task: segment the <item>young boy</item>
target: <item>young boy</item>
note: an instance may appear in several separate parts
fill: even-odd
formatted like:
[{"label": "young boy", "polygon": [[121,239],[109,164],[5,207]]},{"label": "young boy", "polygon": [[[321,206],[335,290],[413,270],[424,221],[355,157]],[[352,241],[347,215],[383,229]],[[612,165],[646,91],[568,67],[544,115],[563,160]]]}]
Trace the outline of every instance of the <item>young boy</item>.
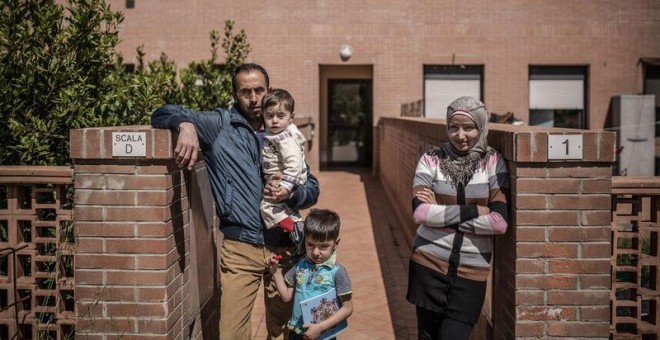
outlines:
[{"label": "young boy", "polygon": [[[262,150],[262,169],[266,182],[274,173],[282,173],[281,186],[291,193],[295,187],[304,183],[307,178],[307,170],[305,161],[304,150],[306,139],[293,122],[294,114],[294,98],[284,89],[273,89],[262,99],[261,108],[266,128],[266,133]],[[262,199],[261,208],[261,214],[267,229],[277,226],[290,233],[294,230],[295,222],[301,221],[299,211],[292,211],[285,203],[272,203]],[[298,242],[296,235],[292,235],[293,240]]]},{"label": "young boy", "polygon": [[[302,258],[298,263],[283,276],[278,263],[282,256],[274,255],[266,259],[266,265],[270,267],[274,282],[281,297],[286,302],[294,299],[292,318],[288,322],[289,334],[289,339],[315,339],[324,331],[348,318],[353,312],[351,297],[352,293],[350,279],[346,270],[336,259],[336,249],[340,240],[339,236],[340,222],[339,216],[334,212],[326,209],[312,209],[305,220],[304,225],[304,233],[306,257]],[[339,308],[333,315],[319,323],[303,323],[301,302],[324,293],[334,288],[341,303]]]}]

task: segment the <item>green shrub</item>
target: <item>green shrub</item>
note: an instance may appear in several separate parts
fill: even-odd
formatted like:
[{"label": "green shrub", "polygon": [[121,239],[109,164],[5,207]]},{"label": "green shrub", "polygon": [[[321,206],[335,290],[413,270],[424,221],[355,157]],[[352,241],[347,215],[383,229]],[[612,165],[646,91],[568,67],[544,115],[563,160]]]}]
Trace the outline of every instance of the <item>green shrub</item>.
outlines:
[{"label": "green shrub", "polygon": [[14,0],[3,3],[0,15],[0,85],[0,139],[4,145],[0,149],[0,165],[69,165],[69,130],[73,128],[125,125],[148,124],[151,111],[164,103],[175,103],[196,109],[211,109],[229,104],[231,96],[231,72],[244,61],[250,50],[244,31],[233,34],[233,22],[226,21],[221,45],[226,56],[223,67],[217,67],[219,35],[215,30],[211,32],[211,56],[208,60],[192,63],[177,76],[177,65],[164,54],[157,60],[145,61],[142,47],[138,48],[137,67],[133,73],[125,73],[122,58],[115,48],[119,42],[118,27],[123,21],[123,14],[111,10],[104,0],[68,0],[57,3],[53,0]]},{"label": "green shrub", "polygon": [[227,21],[225,25],[224,37],[222,41],[222,47],[226,57],[224,64],[220,65],[217,62],[217,52],[220,39],[219,33],[215,31],[210,32],[211,48],[211,58],[201,62],[191,62],[187,68],[181,71],[181,81],[183,90],[179,98],[175,98],[171,101],[196,110],[211,110],[215,108],[227,106],[231,101],[231,73],[245,61],[250,49],[243,31],[237,34],[233,34],[233,22]]}]

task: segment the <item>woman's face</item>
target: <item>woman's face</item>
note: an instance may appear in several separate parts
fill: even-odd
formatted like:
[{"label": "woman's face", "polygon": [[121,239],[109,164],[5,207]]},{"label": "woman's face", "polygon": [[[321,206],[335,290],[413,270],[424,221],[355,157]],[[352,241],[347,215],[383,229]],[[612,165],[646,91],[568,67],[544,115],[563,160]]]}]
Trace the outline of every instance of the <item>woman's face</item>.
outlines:
[{"label": "woman's face", "polygon": [[451,143],[456,149],[462,152],[468,152],[478,141],[480,132],[479,131],[476,124],[469,116],[461,114],[456,114],[450,118],[448,126],[448,135]]}]

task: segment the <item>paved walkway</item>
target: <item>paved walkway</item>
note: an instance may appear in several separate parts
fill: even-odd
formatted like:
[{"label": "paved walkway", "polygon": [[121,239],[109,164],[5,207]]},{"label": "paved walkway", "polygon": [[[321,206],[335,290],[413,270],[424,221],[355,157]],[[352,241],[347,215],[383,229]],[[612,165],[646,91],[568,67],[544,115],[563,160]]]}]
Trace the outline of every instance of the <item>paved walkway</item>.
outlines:
[{"label": "paved walkway", "polygon": [[[338,250],[338,260],[346,266],[352,281],[353,289],[354,313],[349,319],[349,329],[340,335],[337,339],[416,339],[417,333],[414,309],[405,299],[407,283],[407,264],[410,251],[402,236],[386,195],[379,181],[371,177],[370,169],[349,169],[345,171],[324,171],[317,174],[321,187],[321,196],[316,207],[332,209],[340,215],[342,224],[340,233],[341,241]],[[263,301],[261,294],[257,300],[252,318],[254,339],[266,339],[266,334]]]}]

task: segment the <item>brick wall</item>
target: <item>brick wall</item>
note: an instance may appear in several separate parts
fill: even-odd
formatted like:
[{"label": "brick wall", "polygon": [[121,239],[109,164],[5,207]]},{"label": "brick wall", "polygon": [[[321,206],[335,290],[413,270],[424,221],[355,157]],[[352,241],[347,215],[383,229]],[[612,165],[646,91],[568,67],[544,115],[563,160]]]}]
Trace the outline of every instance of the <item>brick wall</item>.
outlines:
[{"label": "brick wall", "polygon": [[[611,185],[611,166],[614,159],[615,133],[491,124],[489,144],[499,150],[508,161],[512,187],[510,207],[510,230],[504,235],[496,237],[492,281],[492,333],[495,339],[535,337],[591,337],[608,338],[609,332]],[[410,215],[410,202],[414,169],[421,153],[446,141],[445,121],[407,118],[382,118],[378,124],[379,177],[399,215],[399,222],[410,243],[416,229]],[[583,159],[579,161],[547,161],[547,135],[564,133],[583,134]],[[485,314],[490,313],[487,300]]]},{"label": "brick wall", "polygon": [[[198,279],[197,272],[215,272],[215,262],[204,259],[214,252],[212,237],[208,237],[212,226],[212,206],[196,204],[203,211],[189,210],[189,201],[208,185],[204,166],[197,166],[193,172],[181,171],[172,160],[172,136],[169,131],[140,127],[78,129],[71,131],[71,155],[74,165],[75,205],[74,211],[77,231],[77,240],[75,257],[77,334],[90,339],[104,339],[120,335],[131,338],[169,339],[208,336],[217,338],[218,314],[218,296],[214,284],[207,279]],[[145,157],[113,157],[112,132],[119,131],[145,132]],[[191,228],[191,218],[196,222]]]},{"label": "brick wall", "polygon": [[[212,206],[189,203],[208,194],[204,165],[199,165],[191,172],[179,170],[172,158],[173,141],[171,132],[147,127],[118,127],[71,130],[71,157],[74,161],[75,209],[77,240],[75,260],[76,333],[85,337],[102,339],[118,335],[139,338],[217,337],[217,275],[210,281],[197,274],[217,270],[215,262],[203,258],[214,255],[215,249],[208,235],[213,223]],[[510,231],[496,239],[492,281],[492,312],[486,304],[485,314],[492,316],[491,329],[481,330],[499,339],[534,337],[607,337],[609,333],[611,174],[615,142],[614,133],[509,126],[492,124],[489,142],[508,160],[512,183]],[[447,140],[443,121],[406,118],[382,118],[375,130],[377,163],[374,167],[399,215],[399,222],[409,243],[416,229],[410,218],[411,187],[414,169],[421,153]],[[580,161],[553,162],[547,160],[547,135],[567,132],[583,134],[584,158]],[[113,157],[112,133],[120,131],[144,132],[145,155],[140,157]]]},{"label": "brick wall", "polygon": [[[484,65],[483,92],[485,103],[492,112],[514,112],[517,118],[527,120],[529,109],[529,65],[565,65],[588,66],[588,120],[590,129],[605,128],[611,97],[618,94],[643,92],[643,76],[639,57],[660,57],[660,7],[657,0],[543,1],[515,0],[491,1],[444,1],[426,0],[411,2],[384,0],[376,2],[340,0],[334,1],[292,1],[260,2],[217,0],[175,1],[136,1],[135,8],[125,9],[125,0],[108,0],[112,8],[125,12],[125,20],[121,27],[119,48],[127,62],[134,62],[137,47],[144,44],[147,60],[157,59],[163,51],[182,68],[192,61],[210,57],[208,33],[213,29],[222,31],[225,19],[235,20],[237,29],[245,29],[252,50],[248,59],[262,64],[269,70],[273,87],[287,88],[295,98],[298,115],[311,116],[322,127],[328,123],[318,115],[323,110],[321,68],[331,65],[339,67],[365,65],[373,69],[373,100],[374,124],[380,116],[398,117],[402,104],[423,99],[423,65]],[[339,49],[344,44],[350,44],[355,52],[346,62],[340,58]],[[318,160],[319,149],[316,145],[310,159]]]}]

